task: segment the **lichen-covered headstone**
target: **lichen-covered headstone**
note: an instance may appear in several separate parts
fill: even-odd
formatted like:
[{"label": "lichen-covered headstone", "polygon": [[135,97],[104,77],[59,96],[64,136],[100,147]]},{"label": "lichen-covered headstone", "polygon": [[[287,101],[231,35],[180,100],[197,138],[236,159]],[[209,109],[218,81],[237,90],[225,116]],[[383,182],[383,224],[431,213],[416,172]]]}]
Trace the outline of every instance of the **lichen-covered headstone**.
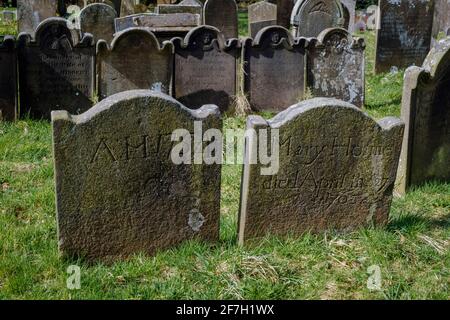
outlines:
[{"label": "lichen-covered headstone", "polygon": [[80,15],[80,28],[82,33],[89,33],[93,35],[95,43],[96,42],[101,39],[106,40],[109,44],[112,39],[115,32],[115,28],[114,23],[116,17],[117,19],[117,14],[114,8],[105,4],[97,3],[95,4],[91,4],[82,9]]},{"label": "lichen-covered headstone", "polygon": [[16,66],[17,57],[14,37],[7,36],[0,40],[0,121],[12,121],[16,119],[17,107],[17,83]]},{"label": "lichen-covered headstone", "polygon": [[131,28],[115,35],[111,45],[104,41],[98,42],[97,59],[97,69],[99,76],[99,86],[98,88],[100,100],[112,95],[124,91],[138,89],[150,89],[162,92],[171,95],[173,66],[173,51],[171,42],[166,42],[161,48],[156,38],[151,32],[143,28]]},{"label": "lichen-covered headstone", "polygon": [[264,1],[259,2],[255,3],[248,6],[248,15],[249,33],[252,38],[255,38],[258,32],[265,27],[277,24],[277,5]]},{"label": "lichen-covered headstone", "polygon": [[147,90],[121,92],[104,100],[82,115],[74,116],[65,111],[52,111],[53,143],[55,166],[56,200],[59,247],[63,254],[69,256],[80,256],[90,260],[110,260],[127,257],[140,252],[151,254],[178,245],[187,240],[194,239],[216,242],[219,236],[221,167],[217,164],[174,164],[171,157],[172,149],[180,140],[172,141],[172,135],[175,129],[183,129],[192,134],[196,126],[201,125],[203,130],[223,128],[217,106],[207,106],[195,111],[188,109],[167,95]]},{"label": "lichen-covered headstone", "polygon": [[308,49],[308,55],[307,82],[313,96],[318,97],[323,97],[334,98],[348,102],[359,107],[363,107],[365,94],[365,60],[364,56],[365,44],[363,38],[353,38],[345,29],[338,28],[324,30],[318,37],[318,41],[311,44]]},{"label": "lichen-covered headstone", "polygon": [[23,115],[30,113],[31,117],[42,118],[49,118],[51,110],[66,110],[73,114],[82,113],[91,107],[94,96],[95,80],[95,47],[92,35],[86,34],[82,38],[78,32],[68,29],[66,20],[62,18],[49,18],[40,24],[36,30],[34,39],[30,34],[21,34],[18,39],[18,51],[20,91],[20,110]]},{"label": "lichen-covered headstone", "polygon": [[294,39],[288,30],[280,26],[273,26],[262,29],[258,34],[254,40],[250,39],[245,39],[243,47],[244,91],[252,109],[256,111],[273,111],[277,112],[285,109],[299,101],[303,98],[305,91],[305,54],[306,39]]},{"label": "lichen-covered headstone", "polygon": [[375,66],[375,73],[389,72],[394,67],[401,69],[414,65],[420,66],[423,62],[430,49],[431,38],[434,10],[434,0],[380,0],[380,15],[379,28],[377,28],[377,36]]},{"label": "lichen-covered headstone", "polygon": [[403,194],[412,187],[419,186],[431,181],[437,181],[450,182],[450,38],[438,42],[428,55],[422,67],[413,66],[407,69],[405,75],[401,116],[406,124],[401,158],[398,175],[397,192]]},{"label": "lichen-covered headstone", "polygon": [[[250,116],[247,122],[247,129],[255,129],[256,135],[249,135],[246,144],[239,222],[239,242],[243,244],[256,238],[261,238],[268,234],[280,236],[295,236],[307,232],[319,232],[327,230],[350,231],[362,226],[383,225],[387,223],[389,214],[401,145],[404,125],[399,119],[390,117],[377,122],[356,107],[343,101],[327,98],[316,98],[293,106],[267,121],[259,116]],[[263,136],[262,130],[268,130],[267,135],[272,144],[277,142],[275,130],[278,130],[279,152],[279,171],[273,162],[270,171],[262,164],[258,154],[264,140],[255,138]]]},{"label": "lichen-covered headstone", "polygon": [[355,19],[356,13],[356,0],[340,0],[341,3],[343,8],[344,16],[344,28],[350,32],[351,34],[354,30]]},{"label": "lichen-covered headstone", "polygon": [[237,62],[239,55],[239,41],[234,39],[226,43],[224,36],[218,29],[210,26],[203,26],[192,29],[184,39],[176,38],[172,40],[175,47],[175,73],[174,93],[176,98],[188,107],[195,109],[200,107],[205,104],[214,104],[220,107],[221,111],[228,111],[233,102],[233,98],[236,96],[237,82]]},{"label": "lichen-covered headstone", "polygon": [[206,0],[204,7],[204,24],[207,25],[214,26],[222,32],[226,39],[238,37],[238,9],[235,0]]},{"label": "lichen-covered headstone", "polygon": [[57,8],[57,0],[18,0],[17,5],[17,13],[18,27],[19,33],[24,32],[31,34],[33,34],[40,23],[46,19],[52,17],[56,16]]}]

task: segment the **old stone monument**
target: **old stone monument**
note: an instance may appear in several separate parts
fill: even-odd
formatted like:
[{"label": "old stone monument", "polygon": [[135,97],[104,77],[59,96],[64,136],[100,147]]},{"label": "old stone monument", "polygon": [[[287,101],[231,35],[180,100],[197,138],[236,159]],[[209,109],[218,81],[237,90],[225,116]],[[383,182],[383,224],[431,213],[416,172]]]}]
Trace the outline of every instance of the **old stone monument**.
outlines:
[{"label": "old stone monument", "polygon": [[233,98],[236,96],[237,80],[237,61],[239,54],[239,41],[235,38],[227,44],[224,35],[216,28],[209,26],[202,26],[191,30],[184,39],[178,38],[173,39],[175,50],[175,76],[174,93],[176,98],[188,107],[195,109],[200,107],[205,104],[214,104],[220,107],[221,112],[228,111],[233,102]]},{"label": "old stone monument", "polygon": [[392,67],[403,68],[413,65],[421,66],[430,48],[434,9],[434,4],[433,0],[399,0],[395,1],[389,0],[380,0],[380,27],[377,31],[376,58],[375,63],[375,72],[378,73],[390,71]]},{"label": "old stone monument", "polygon": [[252,38],[255,38],[258,32],[265,27],[277,24],[277,5],[273,4],[266,1],[261,1],[256,3],[255,3],[248,6],[248,15],[249,33]]},{"label": "old stone monument", "polygon": [[97,49],[97,69],[99,76],[99,80],[98,93],[101,100],[111,95],[124,91],[138,89],[150,89],[162,92],[168,94],[172,94],[173,53],[172,44],[167,41],[161,48],[156,37],[151,32],[143,28],[132,28],[117,34],[110,45],[105,41],[99,41]]},{"label": "old stone monument", "polygon": [[155,13],[160,14],[183,13],[188,13],[199,14],[201,17],[203,13],[203,7],[202,3],[196,0],[186,0],[182,1],[178,4],[164,4],[158,5],[155,11]]},{"label": "old stone monument", "polygon": [[68,30],[65,18],[49,18],[39,25],[33,38],[30,34],[20,34],[18,40],[18,50],[21,108],[21,114],[29,113],[33,117],[42,118],[49,118],[51,110],[66,110],[73,114],[82,113],[91,107],[94,94],[95,74],[95,48],[92,36],[88,34],[81,38],[79,32]]},{"label": "old stone monument", "polygon": [[450,0],[435,0],[435,6],[433,24],[432,34],[432,38],[433,46],[440,39],[450,35]]},{"label": "old stone monument", "polygon": [[109,44],[114,36],[115,30],[114,22],[117,17],[115,9],[108,5],[100,3],[95,4],[91,4],[82,9],[80,15],[80,28],[82,33],[89,33],[93,35],[95,43],[96,42],[101,39],[106,40]]},{"label": "old stone monument", "polygon": [[219,235],[221,168],[219,164],[174,164],[172,157],[173,149],[180,143],[179,136],[173,136],[175,129],[183,129],[186,133],[181,137],[188,139],[199,124],[205,131],[211,129],[222,130],[219,108],[210,105],[194,111],[188,109],[167,95],[146,90],[121,92],[104,100],[82,115],[74,116],[65,111],[52,111],[57,212],[59,247],[63,254],[71,256],[82,256],[89,260],[109,260],[126,257],[141,252],[150,254],[178,245],[187,240],[196,239],[213,242],[218,240]]},{"label": "old stone monument", "polygon": [[345,101],[360,107],[364,107],[365,87],[365,59],[364,55],[365,45],[364,39],[360,38],[353,38],[345,29],[337,28],[331,28],[323,31],[319,36],[317,42],[314,41],[308,48],[308,52],[307,82],[313,96],[318,97],[323,97],[334,98]]},{"label": "old stone monument", "polygon": [[226,39],[238,37],[238,20],[237,5],[235,0],[206,0],[204,7],[204,24],[216,27],[218,29],[222,32]]},{"label": "old stone monument", "polygon": [[328,28],[343,27],[344,25],[344,14],[342,6],[339,0],[298,0],[295,4],[291,16],[291,24],[293,27],[293,31],[294,37],[316,37],[324,30]]},{"label": "old stone monument", "polygon": [[406,70],[401,115],[406,124],[396,190],[400,194],[404,194],[409,188],[422,185],[430,181],[450,182],[450,176],[450,53],[450,38],[438,42],[428,55],[422,67],[413,66]]},{"label": "old stone monument", "polygon": [[344,16],[344,28],[350,32],[351,33],[353,33],[354,29],[356,12],[356,0],[340,0],[340,1],[342,5]]},{"label": "old stone monument", "polygon": [[254,40],[248,38],[244,41],[242,57],[244,70],[244,91],[253,110],[258,111],[272,111],[277,112],[285,109],[301,100],[303,98],[305,90],[305,46],[307,45],[305,39],[300,39],[294,40],[288,30],[280,26],[271,26],[263,29],[259,32]]},{"label": "old stone monument", "polygon": [[56,0],[18,0],[17,4],[18,26],[19,33],[24,32],[31,34],[33,34],[38,25],[44,20],[48,18],[56,16],[57,4]]},{"label": "old stone monument", "polygon": [[[381,225],[387,224],[401,145],[404,125],[399,119],[390,117],[377,122],[351,104],[338,100],[326,98],[316,98],[291,107],[268,121],[259,116],[249,116],[246,129],[255,129],[255,134],[249,135],[246,144],[239,222],[239,243],[243,244],[269,234],[280,236],[299,235],[305,232],[318,232],[327,230],[350,231],[362,226]],[[261,164],[258,154],[261,147],[265,145],[264,139],[259,138],[265,132],[272,145],[279,141],[278,167],[273,162],[270,169]]]},{"label": "old stone monument", "polygon": [[9,35],[0,40],[0,121],[13,121],[16,119],[17,107],[17,86],[16,63],[17,58],[16,53],[15,39]]}]

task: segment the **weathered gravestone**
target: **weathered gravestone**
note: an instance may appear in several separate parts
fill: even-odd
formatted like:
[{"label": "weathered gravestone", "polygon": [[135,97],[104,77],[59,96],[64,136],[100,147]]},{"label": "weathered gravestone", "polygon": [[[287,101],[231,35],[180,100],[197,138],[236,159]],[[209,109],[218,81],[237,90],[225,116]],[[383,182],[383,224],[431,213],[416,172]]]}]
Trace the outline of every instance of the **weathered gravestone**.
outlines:
[{"label": "weathered gravestone", "polygon": [[80,15],[80,28],[82,33],[89,33],[93,35],[95,43],[96,42],[101,39],[106,40],[109,44],[114,36],[115,30],[114,22],[117,17],[115,9],[108,5],[99,3],[95,4],[91,4],[82,9]]},{"label": "weathered gravestone", "polygon": [[356,11],[356,0],[340,0],[340,1],[342,5],[344,17],[344,28],[350,32],[351,34],[354,30]]},{"label": "weathered gravestone", "polygon": [[290,28],[290,19],[291,15],[294,5],[295,1],[293,0],[276,0],[277,10],[277,24],[284,27],[288,29]]},{"label": "weathered gravestone", "polygon": [[238,37],[238,14],[237,5],[235,0],[206,0],[204,7],[204,24],[216,27],[218,29],[222,32],[226,39]]},{"label": "weathered gravestone", "polygon": [[293,33],[295,37],[316,37],[324,30],[329,28],[342,27],[344,24],[344,17],[342,5],[339,0],[298,0],[295,4],[291,17],[291,25],[293,25]]},{"label": "weathered gravestone", "polygon": [[177,4],[166,4],[158,5],[155,12],[158,14],[184,13],[189,13],[198,14],[202,17],[203,11],[203,7],[202,3],[196,0],[185,0]]},{"label": "weathered gravestone", "polygon": [[252,239],[262,237],[269,234],[282,236],[329,230],[349,231],[361,226],[387,224],[401,145],[404,125],[399,119],[390,117],[377,122],[354,106],[339,100],[324,98],[318,98],[295,105],[268,121],[259,116],[250,116],[247,122],[247,129],[253,129],[262,137],[261,130],[268,130],[267,135],[272,143],[277,143],[275,130],[279,129],[279,171],[273,163],[271,170],[261,171],[267,167],[259,164],[257,157],[259,147],[255,135],[249,135],[246,144],[239,223],[239,242],[243,244]]},{"label": "weathered gravestone", "polygon": [[28,34],[19,34],[18,45],[21,114],[29,113],[33,117],[42,118],[49,118],[51,110],[67,110],[73,114],[84,112],[92,106],[92,99],[94,94],[95,74],[95,48],[92,36],[86,33],[80,40],[80,34],[67,28],[66,20],[62,18],[49,18],[39,25],[33,38]]},{"label": "weathered gravestone", "polygon": [[239,54],[239,48],[240,44],[238,40],[234,39],[226,43],[224,36],[218,29],[210,26],[202,26],[191,30],[184,39],[178,38],[173,39],[175,50],[175,73],[174,93],[176,98],[188,107],[195,109],[200,107],[205,104],[214,104],[220,107],[221,111],[227,111],[232,103],[236,94],[237,84],[237,61]]},{"label": "weathered gravestone", "polygon": [[298,39],[294,40],[288,30],[280,26],[271,26],[263,29],[259,32],[254,40],[250,39],[245,39],[243,47],[244,87],[244,91],[249,101],[251,108],[256,111],[280,111],[285,109],[299,101],[303,98],[305,90],[305,46],[307,45],[305,39]]},{"label": "weathered gravestone", "polygon": [[16,63],[16,59],[15,38],[7,36],[0,40],[0,121],[4,120],[11,121],[16,120],[17,104],[17,86]]},{"label": "weathered gravestone", "polygon": [[197,14],[187,13],[165,14],[160,14],[146,13],[144,14],[139,14],[118,18],[115,21],[115,28],[116,32],[120,32],[130,28],[139,27],[143,27],[151,29],[158,29],[165,28],[169,31],[171,27],[174,30],[188,30],[201,25],[201,17]]},{"label": "weathered gravestone", "polygon": [[390,71],[392,67],[403,68],[413,65],[421,65],[430,49],[434,4],[433,0],[399,0],[395,1],[391,0],[380,0],[380,27],[377,31],[377,42],[376,47],[375,70],[376,73],[386,72]]},{"label": "weathered gravestone", "polygon": [[173,48],[171,42],[166,42],[161,48],[157,39],[151,32],[146,29],[140,28],[132,28],[116,34],[110,46],[104,41],[99,41],[97,49],[97,69],[99,76],[99,86],[98,88],[100,100],[119,92],[137,89],[150,89],[162,92],[171,95],[173,66]]},{"label": "weathered gravestone", "polygon": [[277,6],[271,3],[264,1],[259,2],[255,3],[248,6],[248,15],[249,33],[252,38],[255,38],[258,32],[265,27],[277,24]]},{"label": "weathered gravestone", "polygon": [[398,175],[397,190],[399,194],[405,193],[410,187],[422,185],[430,180],[450,182],[450,45],[450,38],[441,41],[431,50],[422,67],[411,67],[406,70],[401,113],[406,125]]},{"label": "weathered gravestone", "polygon": [[152,254],[160,250],[173,247],[193,238],[208,241],[218,241],[219,234],[221,169],[220,164],[174,164],[171,156],[173,147],[179,145],[179,140],[172,142],[173,132],[177,129],[185,129],[183,136],[185,143],[199,124],[205,131],[210,129],[221,130],[222,124],[218,107],[209,105],[195,111],[188,109],[166,95],[146,90],[121,92],[104,100],[82,115],[74,116],[65,111],[52,111],[53,142],[55,165],[56,198],[59,248],[64,255],[81,256],[91,260],[110,260],[141,252]]},{"label": "weathered gravestone", "polygon": [[435,6],[433,24],[432,35],[432,39],[433,45],[441,38],[445,37],[445,36],[449,35],[450,27],[450,0],[435,0]]},{"label": "weathered gravestone", "polygon": [[140,2],[135,0],[122,0],[120,14],[121,18],[126,16],[140,13],[144,13],[148,10],[147,6],[143,3],[144,1]]},{"label": "weathered gravestone", "polygon": [[56,16],[57,4],[55,0],[18,0],[17,6],[17,13],[18,27],[19,33],[24,32],[31,34],[33,34],[38,25],[44,20],[48,18]]},{"label": "weathered gravestone", "polygon": [[362,38],[353,38],[345,29],[337,28],[325,29],[319,36],[317,41],[312,42],[308,49],[307,78],[308,86],[311,90],[312,95],[316,97],[323,97],[334,98],[345,101],[360,107],[364,107],[365,87],[365,59],[364,55],[365,43]]}]

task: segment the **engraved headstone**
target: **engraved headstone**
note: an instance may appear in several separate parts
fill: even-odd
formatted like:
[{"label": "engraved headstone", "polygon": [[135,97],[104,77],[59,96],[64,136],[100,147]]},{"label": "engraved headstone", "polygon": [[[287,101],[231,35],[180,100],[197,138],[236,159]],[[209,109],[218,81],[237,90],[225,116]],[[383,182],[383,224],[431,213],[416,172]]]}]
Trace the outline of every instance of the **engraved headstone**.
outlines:
[{"label": "engraved headstone", "polygon": [[158,251],[176,246],[187,240],[196,239],[209,242],[217,242],[219,235],[221,169],[219,164],[174,164],[171,155],[173,147],[180,141],[172,142],[172,133],[177,129],[185,129],[187,133],[183,138],[194,132],[199,123],[203,130],[223,128],[217,106],[205,106],[198,110],[189,110],[167,95],[146,90],[121,92],[104,100],[82,115],[74,116],[65,111],[52,111],[53,143],[55,166],[56,200],[59,246],[60,251],[66,256],[80,256],[90,260],[110,261],[139,253],[154,254]]},{"label": "engraved headstone", "polygon": [[0,40],[0,121],[13,121],[16,119],[17,107],[17,86],[16,63],[16,59],[15,38],[7,36]]},{"label": "engraved headstone", "polygon": [[260,130],[268,130],[267,136],[273,144],[278,130],[279,150],[279,168],[272,163],[272,169],[258,163],[258,150],[263,142],[259,141],[259,146],[255,135],[249,135],[246,144],[239,222],[239,241],[241,245],[253,239],[263,237],[269,234],[281,236],[299,235],[305,232],[318,232],[329,230],[350,231],[362,226],[381,225],[387,224],[401,145],[404,125],[399,119],[390,117],[377,122],[354,106],[343,101],[327,98],[316,98],[291,107],[268,121],[259,116],[250,116],[247,122],[247,128],[255,130],[259,137],[264,136]]},{"label": "engraved headstone", "polygon": [[434,15],[432,35],[433,37],[432,39],[434,45],[439,39],[448,35],[448,31],[450,28],[450,0],[435,0],[435,6]]},{"label": "engraved headstone", "polygon": [[277,25],[277,6],[274,4],[265,1],[261,1],[248,6],[248,17],[249,33],[252,38],[256,37],[256,35],[259,31],[265,27],[272,25]]},{"label": "engraved headstone", "polygon": [[334,98],[348,102],[359,107],[364,107],[365,87],[365,59],[364,55],[365,43],[362,38],[353,38],[345,29],[337,28],[325,29],[318,37],[318,41],[309,46],[307,76],[308,86],[311,90],[312,95],[316,97],[323,97]]},{"label": "engraved headstone", "polygon": [[340,0],[341,3],[343,8],[344,16],[344,28],[350,32],[351,33],[352,33],[354,29],[356,10],[356,0]]},{"label": "engraved headstone", "polygon": [[389,0],[380,0],[380,27],[377,31],[377,39],[375,65],[375,72],[378,73],[390,71],[392,67],[403,68],[413,65],[421,65],[429,51],[430,47],[434,9],[434,4],[433,0],[399,0],[395,1]]},{"label": "engraved headstone", "polygon": [[80,15],[80,28],[82,33],[89,33],[93,35],[95,43],[96,42],[101,39],[105,40],[109,43],[112,39],[115,32],[114,22],[117,15],[115,9],[108,5],[99,3],[95,4],[91,4],[82,9]]},{"label": "engraved headstone", "polygon": [[99,86],[98,88],[100,100],[112,95],[124,91],[138,89],[149,89],[159,91],[167,94],[171,94],[173,67],[173,51],[171,42],[166,42],[161,48],[156,38],[151,32],[146,29],[140,28],[132,28],[116,34],[110,46],[104,41],[99,42],[97,48],[97,69],[99,76]]},{"label": "engraved headstone", "polygon": [[18,0],[17,6],[17,13],[18,27],[19,33],[24,32],[31,34],[33,34],[38,25],[43,21],[48,18],[56,16],[57,6],[56,0]]},{"label": "engraved headstone", "polygon": [[295,4],[291,17],[291,25],[293,25],[293,33],[295,37],[316,37],[324,30],[330,28],[340,27],[344,26],[344,17],[342,5],[339,0],[298,0]]},{"label": "engraved headstone", "polygon": [[263,29],[259,32],[254,40],[250,39],[245,39],[243,49],[244,85],[244,91],[249,101],[251,108],[256,111],[273,111],[277,112],[285,109],[298,102],[303,98],[305,90],[305,39],[298,39],[294,40],[288,30],[280,26],[271,26]]},{"label": "engraved headstone", "polygon": [[190,108],[196,109],[205,104],[214,104],[220,107],[221,111],[227,111],[231,105],[236,94],[237,82],[237,61],[239,53],[238,47],[240,42],[236,39],[232,40],[227,45],[224,35],[216,28],[209,26],[202,26],[191,30],[184,39],[176,38],[172,40],[175,47],[175,73],[174,93],[176,98],[185,105]]},{"label": "engraved headstone", "polygon": [[218,29],[222,32],[226,39],[238,37],[238,14],[237,5],[235,0],[206,0],[204,7],[204,24],[216,27]]},{"label": "engraved headstone", "polygon": [[413,66],[406,70],[402,102],[401,116],[406,124],[396,190],[401,195],[412,187],[419,186],[431,181],[450,182],[450,57],[450,38],[441,41],[431,50],[422,67]]},{"label": "engraved headstone", "polygon": [[51,110],[66,110],[73,114],[84,112],[91,107],[94,93],[95,65],[95,48],[92,36],[88,33],[81,38],[79,32],[68,30],[65,18],[49,18],[38,26],[34,38],[27,34],[20,34],[18,40],[18,59],[19,63],[20,95],[21,114],[29,113],[33,117],[42,118],[49,118]]}]

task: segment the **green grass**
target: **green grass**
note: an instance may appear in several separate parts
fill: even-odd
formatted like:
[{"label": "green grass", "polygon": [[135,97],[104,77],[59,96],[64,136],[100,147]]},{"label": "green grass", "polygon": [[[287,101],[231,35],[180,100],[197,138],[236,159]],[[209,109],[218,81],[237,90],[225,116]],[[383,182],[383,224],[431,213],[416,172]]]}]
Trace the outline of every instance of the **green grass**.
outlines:
[{"label": "green grass", "polygon": [[[80,261],[63,260],[59,256],[57,247],[50,123],[44,121],[25,120],[0,125],[0,299],[236,299],[342,299],[346,298],[369,299],[448,299],[450,275],[450,184],[430,184],[410,192],[406,197],[394,200],[387,228],[365,229],[347,234],[326,233],[287,239],[267,238],[254,247],[241,248],[236,245],[236,235],[241,167],[229,165],[223,167],[220,243],[213,247],[197,242],[190,242],[152,257],[137,255],[126,261],[117,262],[109,266],[101,264],[88,265]],[[402,82],[402,74],[373,76],[367,67],[367,112],[376,118],[399,114]],[[81,267],[81,289],[72,291],[66,288],[67,266],[76,264]],[[381,268],[382,286],[378,292],[367,289],[368,268],[375,264]],[[243,128],[245,120],[242,116],[225,119],[225,128]],[[372,65],[373,35],[366,32],[368,47],[368,66]]]}]

